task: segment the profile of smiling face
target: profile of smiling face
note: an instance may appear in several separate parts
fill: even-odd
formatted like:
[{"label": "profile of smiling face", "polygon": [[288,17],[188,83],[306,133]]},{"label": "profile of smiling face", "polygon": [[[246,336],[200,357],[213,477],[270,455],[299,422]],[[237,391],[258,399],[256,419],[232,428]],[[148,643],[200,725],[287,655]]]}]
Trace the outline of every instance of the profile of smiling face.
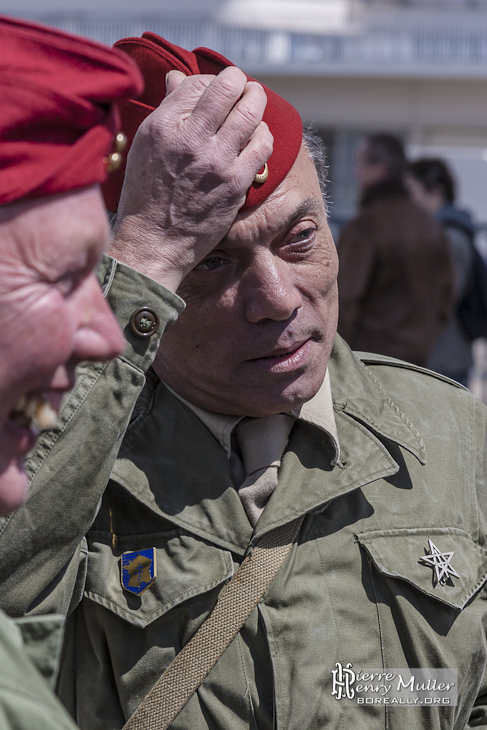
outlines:
[{"label": "profile of smiling face", "polygon": [[0,207],[0,513],[6,514],[18,506],[26,497],[27,479],[22,464],[27,452],[33,447],[37,436],[31,426],[34,413],[46,400],[54,412],[58,410],[63,393],[74,385],[74,368],[82,360],[102,361],[116,356],[123,349],[124,341],[117,323],[103,296],[93,270],[106,245],[108,234],[108,224],[99,185],[28,201],[21,201]]},{"label": "profile of smiling face", "polygon": [[186,303],[186,308],[176,323],[165,335],[154,365],[158,376],[182,397],[196,405],[218,413],[253,416],[267,416],[297,407],[314,396],[323,382],[337,327],[337,284],[338,262],[336,250],[330,231],[317,173],[307,149],[304,144],[293,166],[284,180],[259,207],[238,215],[224,239],[183,281],[178,291]]}]

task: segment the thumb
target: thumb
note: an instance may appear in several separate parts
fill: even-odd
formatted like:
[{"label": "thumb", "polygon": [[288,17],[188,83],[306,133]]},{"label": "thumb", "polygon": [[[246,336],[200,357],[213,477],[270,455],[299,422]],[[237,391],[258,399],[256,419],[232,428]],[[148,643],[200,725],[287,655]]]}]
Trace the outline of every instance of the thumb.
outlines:
[{"label": "thumb", "polygon": [[186,77],[184,73],[178,70],[172,70],[167,73],[166,78],[166,97],[170,94],[183,82]]}]

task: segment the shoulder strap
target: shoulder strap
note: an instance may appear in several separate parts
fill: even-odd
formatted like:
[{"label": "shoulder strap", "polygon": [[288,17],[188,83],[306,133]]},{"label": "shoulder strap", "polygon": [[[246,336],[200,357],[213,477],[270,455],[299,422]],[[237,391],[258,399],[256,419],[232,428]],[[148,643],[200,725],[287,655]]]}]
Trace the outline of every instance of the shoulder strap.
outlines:
[{"label": "shoulder strap", "polygon": [[124,726],[123,730],[166,730],[195,692],[238,632],[277,574],[297,536],[303,520],[303,515],[290,523],[277,528],[264,535],[243,562],[232,578],[222,590],[210,615],[174,659]]}]

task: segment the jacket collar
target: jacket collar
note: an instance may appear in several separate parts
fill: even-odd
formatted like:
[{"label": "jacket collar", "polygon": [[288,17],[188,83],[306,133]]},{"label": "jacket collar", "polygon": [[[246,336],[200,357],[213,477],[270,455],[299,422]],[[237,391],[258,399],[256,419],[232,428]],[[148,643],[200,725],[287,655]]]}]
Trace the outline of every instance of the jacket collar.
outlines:
[{"label": "jacket collar", "polygon": [[394,442],[411,452],[421,463],[425,463],[425,449],[421,436],[409,420],[395,405],[369,370],[351,351],[344,341],[337,335],[329,365],[338,435],[341,451],[340,459],[335,467],[329,450],[317,430],[301,422],[295,427],[282,462],[279,483],[255,529],[252,544],[266,532],[304,513],[322,511],[329,501],[378,479],[394,475],[400,468],[389,452],[381,437]]},{"label": "jacket collar", "polygon": [[172,523],[215,544],[243,555],[249,544],[266,532],[305,513],[322,510],[328,501],[375,480],[396,473],[400,468],[381,440],[381,436],[403,446],[424,463],[424,445],[416,429],[391,401],[371,373],[351,352],[338,336],[329,364],[341,457],[337,464],[333,465],[334,452],[322,430],[301,420],[295,426],[282,461],[279,483],[255,529],[254,533],[231,481],[227,456],[217,440],[194,413],[177,399],[159,381],[155,387],[148,412],[140,415],[128,430],[112,473],[112,478],[130,490],[139,500]]},{"label": "jacket collar", "polygon": [[333,396],[335,412],[343,412],[360,422],[377,434],[393,441],[410,452],[422,463],[426,464],[426,455],[424,442],[418,431],[408,418],[395,404],[372,373],[357,356],[353,354],[348,346],[341,337],[337,334],[329,366],[333,388]]},{"label": "jacket collar", "polygon": [[[311,400],[292,410],[284,412],[298,420],[303,420],[312,424],[323,430],[329,438],[335,452],[334,461],[339,461],[340,451],[334,413],[332,393],[329,372],[327,368],[324,380],[319,390]],[[194,412],[215,437],[224,450],[229,459],[232,449],[231,439],[233,430],[244,417],[228,415],[212,412],[194,405],[183,398],[165,384],[166,388],[179,400]]]}]

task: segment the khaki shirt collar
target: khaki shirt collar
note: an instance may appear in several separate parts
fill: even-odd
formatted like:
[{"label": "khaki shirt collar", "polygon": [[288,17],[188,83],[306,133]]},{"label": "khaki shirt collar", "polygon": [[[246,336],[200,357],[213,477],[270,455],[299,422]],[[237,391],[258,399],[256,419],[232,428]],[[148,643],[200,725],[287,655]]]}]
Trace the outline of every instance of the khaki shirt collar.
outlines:
[{"label": "khaki shirt collar", "polygon": [[[331,440],[334,451],[333,465],[339,460],[340,452],[337,429],[335,420],[329,371],[327,370],[324,380],[319,390],[311,400],[292,410],[285,413],[317,427],[326,433]],[[196,406],[184,399],[165,384],[169,391],[195,413],[218,441],[229,459],[232,452],[231,437],[234,428],[245,416],[234,416],[221,414],[209,411]]]}]

